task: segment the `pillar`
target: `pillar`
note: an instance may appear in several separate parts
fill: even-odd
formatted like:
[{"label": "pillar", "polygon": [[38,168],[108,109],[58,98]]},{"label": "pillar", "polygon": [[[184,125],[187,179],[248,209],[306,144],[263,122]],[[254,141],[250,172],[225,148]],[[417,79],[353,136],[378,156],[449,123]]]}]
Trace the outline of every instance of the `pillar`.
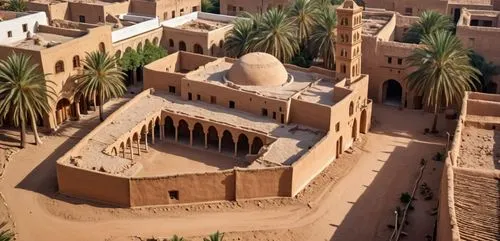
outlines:
[{"label": "pillar", "polygon": [[205,134],[204,132],[205,145],[205,149],[208,149],[208,134]]},{"label": "pillar", "polygon": [[160,123],[160,140],[164,140],[165,138],[165,134],[164,125],[161,125]]},{"label": "pillar", "polygon": [[217,151],[221,152],[221,148],[222,138],[218,138],[218,148],[219,150]]},{"label": "pillar", "polygon": [[148,141],[147,133],[148,135],[147,130],[144,134],[145,146],[145,150],[148,151],[148,144],[147,139]]},{"label": "pillar", "polygon": [[133,154],[134,156],[133,151],[133,140],[130,144],[129,148],[130,150],[131,160],[133,160]]},{"label": "pillar", "polygon": [[140,144],[140,135],[137,140],[137,147],[138,155],[140,156],[141,155]]},{"label": "pillar", "polygon": [[174,125],[175,131],[175,142],[178,142],[178,128],[175,126]]},{"label": "pillar", "polygon": [[237,154],[238,142],[235,142],[234,149],[234,157],[237,157]]},{"label": "pillar", "polygon": [[189,131],[190,135],[190,146],[193,146],[193,131],[191,130]]},{"label": "pillar", "polygon": [[75,101],[75,120],[80,120],[80,105],[79,101]]},{"label": "pillar", "polygon": [[252,154],[251,151],[252,151],[251,148],[251,144],[249,139],[249,149],[248,154],[251,155]]},{"label": "pillar", "polygon": [[153,123],[151,127],[152,144],[154,145],[155,143],[155,135],[154,131],[155,123]]}]

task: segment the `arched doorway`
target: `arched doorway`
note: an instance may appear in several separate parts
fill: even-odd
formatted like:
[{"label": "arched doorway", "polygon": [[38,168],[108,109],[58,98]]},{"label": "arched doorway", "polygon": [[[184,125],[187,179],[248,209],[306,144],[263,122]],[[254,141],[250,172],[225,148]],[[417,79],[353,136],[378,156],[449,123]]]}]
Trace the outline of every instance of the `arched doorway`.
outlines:
[{"label": "arched doorway", "polygon": [[153,42],[154,45],[157,46],[159,42],[158,37],[154,37]]},{"label": "arched doorway", "polygon": [[212,44],[211,49],[210,47],[211,56],[216,56],[217,45],[216,44]]},{"label": "arched doorway", "polygon": [[251,154],[256,155],[254,154],[258,154],[260,150],[263,146],[263,142],[260,137],[255,137],[253,140],[251,148]]},{"label": "arched doorway", "polygon": [[189,127],[186,121],[181,119],[179,122],[178,129],[178,142],[187,143],[191,142],[190,141],[190,132]]},{"label": "arched doorway", "polygon": [[354,142],[356,139],[358,134],[357,127],[357,121],[358,120],[354,119],[352,129],[351,137],[353,140]]},{"label": "arched doorway", "polygon": [[246,156],[248,153],[249,155],[249,142],[248,137],[244,134],[240,134],[238,138],[237,147],[237,155],[240,156]]},{"label": "arched doorway", "polygon": [[342,154],[343,150],[343,138],[344,137],[340,136],[336,143],[336,158],[337,158]]},{"label": "arched doorway", "polygon": [[209,145],[207,146],[209,149],[213,149],[218,150],[219,142],[218,133],[215,127],[211,126],[208,129],[207,144]]},{"label": "arched doorway", "polygon": [[398,81],[392,79],[385,81],[382,88],[383,94],[383,103],[388,105],[397,106],[401,106],[403,92],[402,91],[402,87]]},{"label": "arched doorway", "polygon": [[180,41],[179,44],[179,51],[186,51],[186,45],[184,41]]},{"label": "arched doorway", "polygon": [[366,134],[368,130],[367,121],[367,113],[366,109],[362,109],[364,110],[361,113],[360,128],[360,132]]},{"label": "arched doorway", "polygon": [[137,49],[138,52],[142,51],[142,42],[139,42],[136,49]]},{"label": "arched doorway", "polygon": [[161,136],[160,122],[160,118],[158,116],[155,120],[154,125],[154,132],[155,138],[159,139]]},{"label": "arched doorway", "polygon": [[119,151],[120,156],[124,158],[125,156],[125,146],[123,142],[120,144]]},{"label": "arched doorway", "polygon": [[194,126],[193,130],[192,133],[193,131],[192,137],[193,135],[193,145],[204,146],[205,142],[203,126],[199,123],[196,123]]},{"label": "arched doorway", "polygon": [[164,129],[165,133],[165,137],[166,139],[170,139],[174,140],[175,138],[175,127],[173,123],[173,119],[169,116],[168,115],[165,119],[165,125]]},{"label": "arched doorway", "polygon": [[225,130],[223,133],[221,143],[221,152],[225,152],[234,153],[234,145],[235,145],[233,140],[232,135],[229,131]]},{"label": "arched doorway", "polygon": [[60,100],[59,100],[56,106],[56,121],[58,125],[64,122],[70,118],[71,114],[71,106],[69,100],[65,98],[64,98]]},{"label": "arched doorway", "polygon": [[200,46],[202,45],[196,44],[193,46],[193,49],[194,53],[201,54],[203,54],[203,48]]}]

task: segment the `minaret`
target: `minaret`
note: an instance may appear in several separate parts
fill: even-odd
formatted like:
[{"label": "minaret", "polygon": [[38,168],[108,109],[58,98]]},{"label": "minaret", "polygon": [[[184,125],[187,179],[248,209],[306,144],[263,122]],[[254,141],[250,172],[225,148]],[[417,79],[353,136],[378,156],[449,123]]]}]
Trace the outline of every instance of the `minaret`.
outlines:
[{"label": "minaret", "polygon": [[336,72],[344,76],[349,79],[354,79],[360,76],[361,72],[361,56],[362,14],[363,8],[358,6],[353,0],[346,0],[336,9],[337,17],[337,31],[336,54]]}]

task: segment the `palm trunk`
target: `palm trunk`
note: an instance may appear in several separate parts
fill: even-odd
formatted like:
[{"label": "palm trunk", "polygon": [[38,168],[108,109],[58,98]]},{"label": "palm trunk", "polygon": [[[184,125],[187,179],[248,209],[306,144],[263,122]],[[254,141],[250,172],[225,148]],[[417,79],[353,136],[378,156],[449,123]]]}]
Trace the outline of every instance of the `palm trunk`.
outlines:
[{"label": "palm trunk", "polygon": [[99,95],[99,102],[100,100],[99,109],[99,115],[101,123],[103,120],[104,122],[103,111],[103,106],[104,102],[102,96],[103,95]]},{"label": "palm trunk", "polygon": [[93,93],[93,103],[94,111],[98,110],[97,109],[96,99],[96,95],[97,94]]},{"label": "palm trunk", "polygon": [[39,136],[37,129],[36,120],[33,114],[31,114],[31,123],[34,136],[35,140],[35,144],[38,145],[42,144],[42,142]]},{"label": "palm trunk", "polygon": [[134,87],[137,83],[137,69],[134,68],[132,71],[132,84]]},{"label": "palm trunk", "polygon": [[437,104],[434,108],[434,118],[432,128],[432,133],[436,133],[438,132],[437,128],[438,114],[438,106]]},{"label": "palm trunk", "polygon": [[22,149],[25,148],[26,144],[26,131],[25,124],[24,120],[21,121],[21,125],[20,129],[21,128],[20,132],[21,146],[20,146]]}]

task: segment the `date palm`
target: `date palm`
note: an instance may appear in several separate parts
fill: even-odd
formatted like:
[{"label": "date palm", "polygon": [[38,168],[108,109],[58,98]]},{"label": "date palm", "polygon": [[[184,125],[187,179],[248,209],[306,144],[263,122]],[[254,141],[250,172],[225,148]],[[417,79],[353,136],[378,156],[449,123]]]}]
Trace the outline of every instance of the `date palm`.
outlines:
[{"label": "date palm", "polygon": [[168,241],[184,241],[186,240],[182,237],[180,237],[176,235],[175,235]]},{"label": "date palm", "polygon": [[287,16],[286,12],[280,9],[275,8],[268,11],[262,15],[262,19],[258,23],[256,35],[253,42],[254,42],[253,46],[256,51],[265,52],[274,56],[283,62],[289,62],[298,51],[299,47],[297,36],[297,30],[292,20]]},{"label": "date palm", "polygon": [[46,76],[38,70],[38,65],[30,63],[30,57],[23,54],[18,54],[14,53],[5,60],[0,60],[0,96],[2,97],[0,101],[0,114],[3,118],[10,117],[15,125],[20,127],[21,139],[21,148],[24,148],[26,144],[26,125],[28,120],[30,120],[35,138],[35,144],[40,144],[42,143],[39,137],[36,123],[39,117],[51,111],[49,100],[54,101],[55,92],[52,86],[54,84],[51,80],[46,80]]},{"label": "date palm", "polygon": [[217,232],[210,235],[209,238],[204,238],[203,241],[223,241],[224,233],[220,233],[218,230]]},{"label": "date palm", "polygon": [[0,223],[0,241],[8,241],[13,240],[14,236],[14,234],[8,229],[4,229],[4,228],[7,224],[7,222],[4,222]]},{"label": "date palm", "polygon": [[95,52],[88,53],[83,61],[84,65],[83,73],[75,78],[78,83],[77,86],[78,91],[81,91],[86,98],[90,97],[95,94],[99,99],[99,116],[101,121],[104,121],[103,112],[103,108],[104,100],[121,96],[125,93],[126,89],[123,81],[124,79],[124,74],[121,69],[118,68],[116,58],[110,56],[106,53],[99,51],[93,51]]},{"label": "date palm", "polygon": [[252,42],[255,35],[255,31],[256,25],[252,19],[238,18],[234,23],[233,28],[226,33],[226,41],[224,44],[225,50],[228,55],[234,57],[240,57],[245,54],[251,52],[252,48]]},{"label": "date palm", "polygon": [[452,103],[460,103],[466,91],[474,89],[479,82],[478,77],[481,73],[471,65],[469,57],[470,50],[463,47],[460,41],[449,31],[441,30],[429,35],[424,36],[422,40],[422,45],[415,49],[412,54],[408,57],[408,64],[416,70],[407,76],[408,86],[409,90],[414,91],[417,96],[423,96],[426,105],[434,109],[434,118],[432,128],[432,132],[437,132],[437,123],[438,111],[441,104],[447,106]]},{"label": "date palm", "polygon": [[336,25],[336,15],[335,11],[329,8],[325,8],[317,15],[317,22],[314,27],[310,42],[310,46],[313,51],[314,56],[320,57],[323,61],[323,68],[334,69],[335,57],[335,45],[336,37],[335,33]]},{"label": "date palm", "polygon": [[295,0],[290,7],[288,15],[291,17],[297,27],[297,35],[300,40],[301,46],[307,46],[307,42],[312,31],[313,27],[315,24],[315,17],[318,10],[318,6],[316,0]]},{"label": "date palm", "polygon": [[451,31],[454,27],[453,23],[450,17],[446,16],[434,11],[424,11],[420,16],[418,21],[412,24],[410,28],[403,38],[403,41],[409,43],[420,43],[422,39],[425,35],[428,35],[440,30]]}]

